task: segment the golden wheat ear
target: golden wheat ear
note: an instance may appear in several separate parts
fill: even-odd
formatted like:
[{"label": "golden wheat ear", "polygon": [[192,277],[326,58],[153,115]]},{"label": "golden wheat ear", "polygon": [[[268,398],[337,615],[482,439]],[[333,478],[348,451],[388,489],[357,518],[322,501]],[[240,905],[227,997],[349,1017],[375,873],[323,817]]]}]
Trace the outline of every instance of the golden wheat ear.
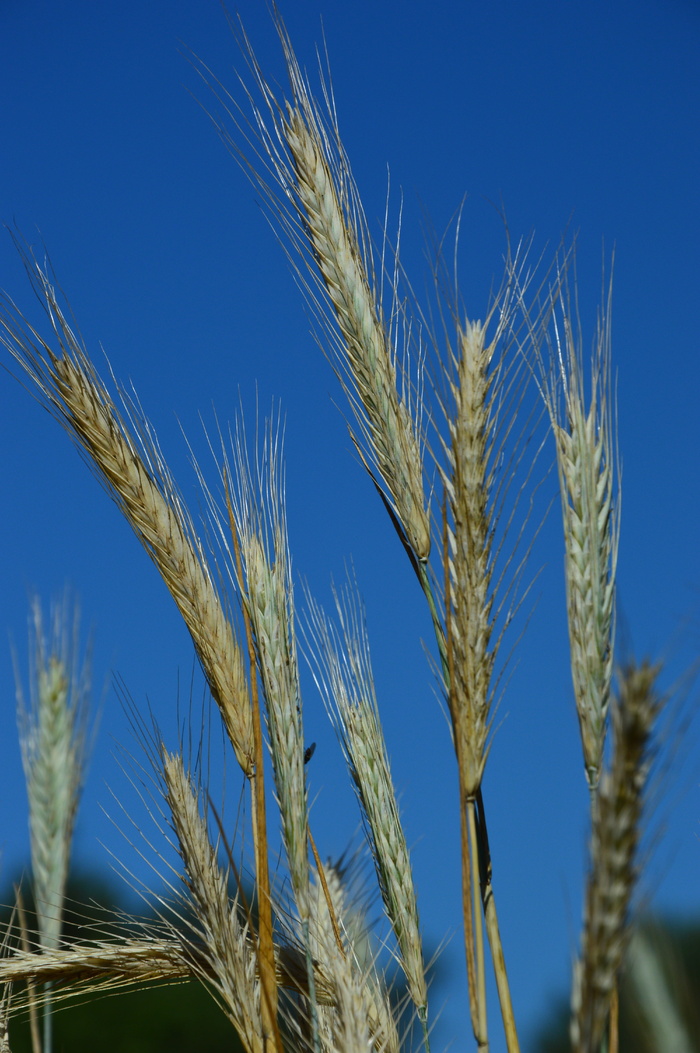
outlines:
[{"label": "golden wheat ear", "polygon": [[61,303],[49,265],[39,266],[28,248],[14,238],[32,284],[51,326],[53,346],[42,337],[7,296],[0,299],[0,340],[33,383],[33,392],[69,434],[91,469],[118,506],[160,572],[185,621],[213,696],[217,703],[242,770],[250,777],[255,768],[251,708],[241,650],[202,545],[150,426],[136,402],[122,395],[123,413],[118,410]]}]

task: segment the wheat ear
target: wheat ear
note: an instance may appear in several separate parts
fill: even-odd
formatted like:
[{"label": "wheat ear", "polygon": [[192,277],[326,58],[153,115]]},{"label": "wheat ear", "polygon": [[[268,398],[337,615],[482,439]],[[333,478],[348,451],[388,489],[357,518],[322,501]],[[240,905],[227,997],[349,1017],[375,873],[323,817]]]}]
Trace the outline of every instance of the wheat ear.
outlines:
[{"label": "wheat ear", "polygon": [[[324,116],[300,67],[282,20],[274,13],[292,92],[292,103],[281,104],[264,78],[244,33],[242,46],[262,101],[259,106],[248,91],[253,117],[246,120],[239,105],[201,63],[200,72],[223,106],[226,118],[214,122],[222,139],[254,183],[262,190],[275,220],[288,238],[287,251],[312,309],[330,343],[329,355],[348,397],[360,434],[350,433],[364,463],[392,511],[394,524],[417,562],[426,562],[431,548],[430,527],[423,484],[422,392],[420,383],[412,383],[407,373],[410,325],[401,326],[404,310],[392,276],[391,325],[384,316],[369,234],[349,162],[342,147],[330,87],[323,85],[328,110]],[[405,336],[404,349],[397,355],[397,343]],[[236,135],[228,129],[232,119]],[[240,145],[247,140],[248,152]]]},{"label": "wheat ear", "polygon": [[137,408],[125,406],[133,431],[118,412],[104,384],[65,317],[47,271],[22,252],[30,279],[51,323],[60,350],[57,354],[24,319],[13,302],[3,297],[0,315],[0,339],[34,382],[47,406],[73,439],[126,518],[160,572],[185,621],[243,772],[250,777],[255,767],[250,703],[241,652],[214,582],[203,548],[149,427]]},{"label": "wheat ear", "polygon": [[335,594],[339,631],[332,625],[318,604],[309,597],[309,624],[318,684],[328,711],[337,729],[360,805],[367,835],[375,863],[385,909],[397,940],[402,968],[406,976],[411,997],[424,1023],[427,1017],[427,991],[417,903],[409,852],[399,813],[377,704],[365,623],[353,592],[349,588],[342,596]]},{"label": "wheat ear", "polygon": [[[286,520],[281,425],[268,424],[262,449],[257,452],[255,467],[250,462],[242,421],[239,421],[231,440],[232,459],[222,447],[222,479],[230,481],[231,524],[237,535],[242,564],[242,575],[236,574],[238,587],[252,628],[265,708],[277,798],[282,820],[282,829],[296,903],[302,919],[308,919],[309,871],[307,840],[308,809],[304,761],[305,750],[296,638],[294,597]],[[227,546],[225,522],[209,491],[210,508],[221,543]]]},{"label": "wheat ear", "polygon": [[[443,522],[444,630],[433,615],[443,663],[443,675],[459,772],[463,875],[463,904],[472,1025],[480,1049],[488,1047],[482,906],[491,948],[509,1053],[519,1048],[493,893],[485,813],[481,786],[488,754],[498,680],[494,670],[502,639],[523,599],[519,589],[530,548],[517,555],[529,518],[523,515],[514,541],[509,535],[537,456],[536,452],[527,470],[519,471],[532,421],[530,412],[520,420],[525,374],[521,358],[511,351],[515,342],[515,310],[520,294],[515,276],[522,266],[509,258],[503,282],[484,322],[467,318],[454,306],[451,311],[455,335],[445,332],[446,351],[443,355],[446,392],[438,394],[447,436],[437,435],[436,458],[444,489]],[[510,493],[512,479],[517,479],[514,495]]]},{"label": "wheat ear", "polygon": [[629,665],[619,673],[619,694],[612,706],[613,747],[610,768],[602,772],[593,804],[589,878],[587,884],[584,926],[580,956],[574,971],[570,1033],[573,1053],[595,1053],[601,1040],[630,928],[629,911],[637,876],[637,851],[640,835],[642,811],[651,760],[651,741],[653,726],[663,702],[655,687],[660,668],[644,663],[639,666]]},{"label": "wheat ear", "polygon": [[236,897],[232,903],[227,888],[227,875],[221,870],[200,809],[200,801],[185,770],[181,757],[163,750],[162,760],[166,797],[185,870],[185,879],[194,912],[193,924],[202,939],[198,950],[210,966],[203,975],[212,985],[248,1053],[263,1053],[273,1039],[272,1048],[281,1049],[279,1041],[263,1034],[260,1007],[260,988],[257,976],[257,958],[249,937],[248,923],[240,918],[241,907]]},{"label": "wheat ear", "polygon": [[63,602],[53,606],[50,635],[45,632],[40,601],[35,597],[31,607],[31,657],[29,702],[24,697],[21,676],[15,668],[20,741],[28,792],[34,893],[42,949],[55,949],[59,946],[65,887],[68,871],[73,829],[84,776],[87,746],[87,726],[90,697],[90,661],[88,655],[81,668],[78,661],[78,608],[73,612],[67,595]]},{"label": "wheat ear", "polygon": [[[599,320],[593,356],[589,400],[586,406],[580,327],[562,276],[552,300],[553,338],[549,363],[544,363],[538,353],[542,388],[555,437],[564,526],[567,608],[573,684],[582,742],[586,776],[591,792],[595,790],[601,770],[613,671],[614,639],[614,597],[620,526],[620,491],[610,374],[612,282]],[[555,297],[563,307],[560,321],[554,308]]]},{"label": "wheat ear", "polygon": [[252,474],[241,421],[233,444],[234,468],[233,477],[225,458],[223,476],[235,479],[231,492],[232,511],[243,567],[239,585],[254,637],[263,692],[277,797],[295,901],[302,925],[303,942],[307,952],[308,1008],[315,1053],[320,1053],[314,966],[309,948],[310,935],[308,838],[309,826],[301,695],[297,654],[294,601],[286,520],[280,429],[270,423],[255,479]]},{"label": "wheat ear", "polygon": [[[29,704],[25,699],[16,660],[15,670],[19,733],[28,795],[33,886],[41,950],[54,950],[59,946],[74,824],[85,771],[90,694],[90,662],[88,654],[81,668],[78,660],[79,614],[77,605],[74,612],[67,594],[62,603],[53,606],[50,635],[45,634],[40,601],[35,597],[31,609],[30,651],[31,655]],[[53,1031],[50,992],[46,991],[44,1001],[44,1053],[52,1053]]]},{"label": "wheat ear", "polygon": [[343,986],[346,994],[335,999],[332,1006],[320,1005],[319,1028],[324,1048],[330,1051],[335,1048],[336,1034],[339,1027],[338,1014],[343,1004],[347,1004],[347,990],[361,985],[363,992],[364,1014],[376,1053],[399,1053],[400,1043],[385,983],[378,974],[369,948],[369,935],[363,909],[352,902],[348,893],[347,877],[338,866],[324,865],[320,863],[311,888],[312,901],[311,950],[314,960],[322,964],[323,974],[333,978],[334,991]]},{"label": "wheat ear", "polygon": [[326,141],[317,126],[314,109],[303,94],[298,100],[304,108],[289,108],[285,124],[285,135],[294,160],[297,189],[315,258],[322,275],[345,342],[347,361],[357,397],[364,413],[360,421],[378,470],[387,487],[399,520],[417,558],[426,562],[430,551],[430,530],[425,508],[419,440],[406,404],[398,398],[396,368],[385,327],[360,249],[360,241],[347,202],[342,200],[343,186],[334,176],[325,148]]},{"label": "wheat ear", "polygon": [[[0,956],[0,982],[8,987],[13,984],[59,984],[61,998],[77,997],[86,990],[102,992],[134,984],[197,979],[216,980],[211,958],[191,930],[184,933],[178,928],[175,933],[169,925],[164,935],[147,935],[72,945],[68,948],[39,953],[18,950],[7,956]],[[308,993],[305,957],[296,945],[282,944],[276,948],[277,983],[283,987],[306,997]],[[327,971],[318,963],[315,982],[319,1004],[332,1008],[335,999],[333,982]],[[245,932],[248,943],[247,955],[255,957],[255,945],[251,932]],[[13,1001],[12,1011],[16,1013],[26,1008],[28,998]]]}]

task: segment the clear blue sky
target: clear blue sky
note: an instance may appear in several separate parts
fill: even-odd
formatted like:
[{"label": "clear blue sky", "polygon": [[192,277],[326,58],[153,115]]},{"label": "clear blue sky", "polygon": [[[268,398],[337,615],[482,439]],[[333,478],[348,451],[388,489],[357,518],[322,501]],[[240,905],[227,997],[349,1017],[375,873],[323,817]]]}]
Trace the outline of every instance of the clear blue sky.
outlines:
[{"label": "clear blue sky", "polygon": [[[249,412],[279,396],[287,421],[289,525],[295,568],[326,603],[330,576],[341,579],[350,556],[366,600],[379,697],[415,864],[424,929],[433,944],[456,932],[446,951],[437,1049],[467,1034],[459,914],[458,826],[449,738],[421,643],[431,635],[423,604],[376,496],[349,448],[333,374],[312,340],[301,297],[251,187],[221,144],[196,99],[209,100],[186,56],[191,48],[231,87],[240,57],[216,0],[51,0],[1,0],[0,5],[0,218],[47,246],[92,354],[103,344],[118,379],[133,382],[181,487],[196,511],[197,489],[180,426],[202,454],[200,417],[232,416],[240,398]],[[323,22],[332,67],[340,125],[373,233],[379,233],[388,175],[404,196],[404,262],[419,295],[430,276],[424,250],[425,217],[441,233],[466,193],[462,246],[462,292],[471,315],[480,316],[503,249],[502,204],[514,239],[535,232],[535,246],[554,248],[565,229],[580,231],[578,266],[585,340],[592,339],[603,251],[616,250],[613,339],[625,488],[619,574],[621,608],[635,653],[668,658],[668,684],[698,656],[700,344],[697,327],[700,163],[700,8],[696,0],[551,2],[412,0],[298,0],[281,8],[302,61],[312,65]],[[579,926],[587,806],[568,665],[560,518],[555,508],[534,554],[538,598],[503,705],[485,784],[503,939],[525,1040],[554,995],[566,992]],[[1,378],[0,634],[24,647],[28,589],[47,597],[71,583],[94,630],[97,682],[117,672],[140,707],[149,701],[171,745],[175,741],[177,697],[186,705],[193,662],[190,641],[154,568],[55,422],[5,373]],[[698,764],[679,783],[684,792],[665,813],[667,828],[648,889],[660,909],[697,916],[700,901]],[[111,685],[80,816],[76,850],[80,862],[109,866],[101,841],[122,851],[103,807],[114,813],[110,791],[129,800],[113,741],[135,745]],[[320,743],[310,769],[317,840],[324,855],[341,853],[358,826],[339,751],[311,689],[305,702],[308,737]],[[5,877],[26,857],[27,840],[9,644],[0,645],[3,822],[0,849]],[[241,0],[240,12],[266,74],[283,78],[277,42],[263,0]],[[0,283],[27,311],[34,308],[22,267],[7,236],[0,240]]]}]

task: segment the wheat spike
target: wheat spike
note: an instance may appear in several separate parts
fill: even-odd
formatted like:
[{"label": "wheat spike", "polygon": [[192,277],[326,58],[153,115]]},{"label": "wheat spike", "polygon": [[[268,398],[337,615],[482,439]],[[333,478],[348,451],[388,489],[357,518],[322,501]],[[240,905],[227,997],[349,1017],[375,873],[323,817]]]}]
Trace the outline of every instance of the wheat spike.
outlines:
[{"label": "wheat spike", "polygon": [[254,769],[252,723],[249,698],[241,652],[213,580],[206,556],[151,431],[136,406],[130,412],[136,436],[119,414],[105,386],[64,315],[47,271],[23,254],[26,268],[49,318],[61,352],[57,354],[25,320],[13,303],[4,297],[0,319],[0,339],[36,385],[48,408],[66,429],[116,503],[159,570],[187,625],[215,700],[218,705],[242,770],[249,776]]},{"label": "wheat spike", "polygon": [[[411,326],[405,325],[405,350],[398,356],[393,328],[406,312],[392,276],[391,326],[387,324],[376,277],[371,241],[350,167],[341,143],[330,87],[323,85],[328,113],[322,114],[298,62],[281,18],[275,15],[294,101],[280,104],[271,85],[266,82],[245,34],[242,46],[262,100],[259,106],[248,92],[253,117],[246,120],[239,105],[200,62],[200,72],[221,103],[226,118],[213,119],[220,136],[265,197],[288,239],[287,250],[312,309],[330,341],[330,356],[346,392],[360,435],[350,434],[374,481],[383,480],[385,497],[391,508],[403,539],[418,562],[427,562],[431,545],[430,528],[423,483],[422,385],[410,382],[407,370]],[[240,146],[242,140],[247,140],[251,157]],[[240,136],[234,136],[229,129],[232,120]]]},{"label": "wheat spike", "polygon": [[427,991],[417,903],[409,852],[401,821],[377,704],[365,623],[352,592],[348,589],[342,597],[335,595],[340,632],[334,628],[318,604],[309,597],[309,625],[315,652],[316,678],[330,716],[336,726],[360,805],[368,839],[375,862],[386,913],[394,931],[400,952],[400,961],[408,982],[411,997],[424,1021],[427,1015]]},{"label": "wheat spike", "polygon": [[209,965],[203,977],[209,979],[239,1035],[248,1053],[262,1053],[266,1048],[260,1013],[260,990],[257,975],[257,956],[249,938],[248,924],[240,919],[241,907],[237,899],[231,900],[228,893],[226,875],[220,868],[208,834],[206,823],[200,812],[200,802],[187,774],[181,757],[164,751],[162,761],[167,800],[185,869],[186,881],[194,911],[194,924],[201,937],[199,952]]},{"label": "wheat spike", "polygon": [[[610,373],[612,284],[599,319],[593,356],[588,406],[585,393],[580,329],[565,284],[565,275],[560,275],[551,305],[554,333],[549,364],[544,362],[534,341],[540,369],[540,382],[555,438],[564,527],[567,606],[573,684],[582,742],[586,775],[591,791],[595,790],[601,769],[613,672],[614,640],[614,599],[620,524],[620,494]],[[556,319],[555,302],[562,304],[562,321]]]},{"label": "wheat spike", "polygon": [[73,611],[67,594],[62,603],[52,606],[50,634],[45,633],[40,600],[35,597],[31,606],[31,656],[29,701],[25,699],[17,663],[15,671],[19,729],[29,804],[33,884],[42,948],[58,948],[62,922],[63,904],[73,830],[86,765],[88,708],[90,700],[90,661],[87,655],[81,669],[78,662],[78,608]]},{"label": "wheat spike", "polygon": [[604,770],[599,782],[593,808],[589,872],[581,953],[574,972],[570,1034],[574,1053],[596,1053],[608,1014],[611,994],[616,983],[630,927],[629,910],[637,878],[637,852],[645,790],[651,761],[650,746],[653,727],[663,702],[655,687],[660,668],[644,663],[639,666],[630,665],[619,672],[619,696],[612,705],[613,749],[610,769]]}]

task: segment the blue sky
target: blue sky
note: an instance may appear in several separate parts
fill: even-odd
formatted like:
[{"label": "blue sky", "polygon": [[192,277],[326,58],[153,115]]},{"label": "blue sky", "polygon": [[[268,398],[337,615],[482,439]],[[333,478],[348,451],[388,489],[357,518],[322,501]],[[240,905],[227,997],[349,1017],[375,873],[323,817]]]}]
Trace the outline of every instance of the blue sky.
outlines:
[{"label": "blue sky", "polygon": [[[195,512],[199,497],[181,428],[204,458],[201,421],[233,416],[240,399],[250,418],[278,397],[286,418],[288,518],[295,569],[325,603],[351,557],[366,604],[379,698],[415,865],[424,930],[433,944],[456,932],[446,950],[438,1049],[467,1033],[459,928],[458,828],[449,738],[421,641],[431,639],[423,604],[381,507],[350,449],[333,374],[309,334],[309,321],[286,260],[247,180],[223,148],[199,103],[211,101],[186,55],[189,48],[232,88],[241,59],[216,0],[1,1],[0,6],[0,218],[47,248],[93,355],[103,346],[119,380],[133,382],[176,477]],[[695,1],[480,3],[301,0],[281,8],[301,60],[311,67],[324,24],[340,124],[372,232],[379,236],[389,168],[394,199],[404,193],[403,262],[419,297],[431,278],[425,228],[443,233],[465,195],[460,261],[461,290],[470,315],[481,318],[504,249],[503,208],[514,240],[534,234],[535,249],[552,254],[564,230],[579,232],[578,270],[584,339],[592,341],[603,260],[615,248],[613,338],[624,490],[618,589],[626,636],[637,655],[666,658],[669,685],[698,657],[700,572],[698,479],[700,352],[697,327],[700,147],[700,9]],[[501,928],[525,1040],[555,994],[566,991],[578,930],[586,829],[586,796],[568,666],[560,518],[555,508],[533,552],[537,601],[502,705],[485,783]],[[0,376],[2,635],[24,649],[28,590],[49,598],[70,582],[94,631],[97,684],[118,673],[139,707],[150,703],[169,742],[175,742],[177,699],[186,706],[194,661],[189,638],[156,571],[55,422],[6,373]],[[658,806],[667,826],[647,888],[661,910],[697,916],[700,867],[698,771],[692,747],[672,806]],[[79,820],[76,850],[80,862],[109,866],[102,843],[123,851],[103,808],[114,813],[109,791],[131,802],[113,744],[137,749],[111,684]],[[341,755],[310,685],[305,716],[309,738],[319,742],[310,772],[317,840],[324,855],[341,854],[358,826],[353,800],[343,781]],[[22,776],[14,729],[13,676],[8,642],[0,647],[3,824],[0,852],[8,876],[27,853]],[[283,80],[279,49],[265,3],[247,0],[238,9],[266,74]],[[33,311],[32,295],[9,236],[0,240],[0,283],[24,310]]]}]

